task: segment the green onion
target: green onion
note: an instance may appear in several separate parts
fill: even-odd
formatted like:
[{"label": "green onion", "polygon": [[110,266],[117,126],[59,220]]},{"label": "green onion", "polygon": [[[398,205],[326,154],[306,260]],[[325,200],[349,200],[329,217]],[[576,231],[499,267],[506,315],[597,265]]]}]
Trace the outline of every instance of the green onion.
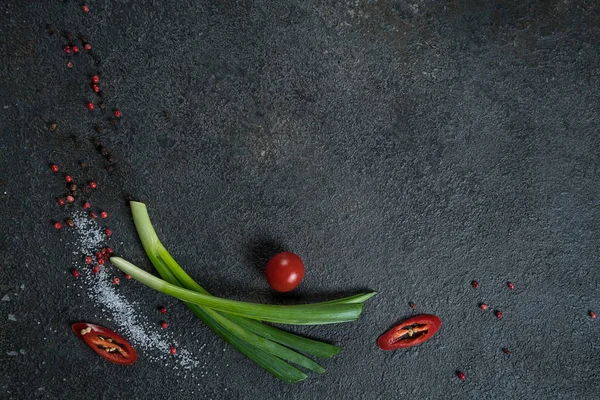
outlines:
[{"label": "green onion", "polygon": [[211,295],[191,278],[177,263],[160,242],[149,219],[146,207],[143,203],[131,202],[131,207],[137,231],[143,246],[150,260],[164,280],[155,277],[123,259],[116,257],[110,258],[115,265],[141,282],[155,289],[183,300],[194,314],[226,341],[273,375],[287,382],[296,382],[306,378],[306,374],[286,362],[287,361],[316,372],[323,373],[325,369],[309,358],[291,349],[319,357],[330,357],[338,353],[342,349],[330,344],[299,336],[265,324],[258,320],[264,321],[297,324],[318,324],[350,321],[358,317],[365,301],[376,293],[366,293],[326,302],[295,306],[278,306],[258,304],[222,299]]}]

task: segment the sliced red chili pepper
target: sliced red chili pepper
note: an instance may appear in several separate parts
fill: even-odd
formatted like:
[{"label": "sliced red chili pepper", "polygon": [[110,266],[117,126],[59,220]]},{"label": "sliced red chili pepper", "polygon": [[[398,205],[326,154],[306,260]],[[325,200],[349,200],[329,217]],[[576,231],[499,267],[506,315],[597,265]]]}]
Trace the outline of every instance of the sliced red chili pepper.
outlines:
[{"label": "sliced red chili pepper", "polygon": [[97,353],[107,360],[114,363],[126,365],[134,363],[137,359],[137,354],[134,348],[124,339],[121,336],[110,330],[101,326],[87,323],[74,323],[72,328],[76,335],[81,339]]},{"label": "sliced red chili pepper", "polygon": [[423,314],[408,319],[388,331],[379,337],[377,342],[379,347],[383,350],[392,350],[400,348],[410,347],[425,342],[437,332],[441,326],[441,322],[440,318],[434,315]]}]

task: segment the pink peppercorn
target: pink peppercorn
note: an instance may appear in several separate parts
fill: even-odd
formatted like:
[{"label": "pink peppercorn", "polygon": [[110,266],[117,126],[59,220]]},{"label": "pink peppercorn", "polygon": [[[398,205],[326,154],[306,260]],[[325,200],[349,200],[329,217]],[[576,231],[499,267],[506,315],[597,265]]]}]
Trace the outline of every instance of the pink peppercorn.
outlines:
[{"label": "pink peppercorn", "polygon": [[116,277],[115,276],[112,280],[113,284],[115,285],[119,285],[120,283],[120,279]]},{"label": "pink peppercorn", "polygon": [[161,328],[166,329],[167,329],[169,325],[166,321],[162,321],[160,324]]},{"label": "pink peppercorn", "polygon": [[56,230],[58,230],[62,229],[62,224],[59,222],[55,222],[53,225]]},{"label": "pink peppercorn", "polygon": [[101,218],[105,219],[108,218],[108,213],[106,211],[102,211],[100,214]]},{"label": "pink peppercorn", "polygon": [[92,189],[96,189],[97,187],[97,183],[92,181],[93,182],[89,182],[89,187]]},{"label": "pink peppercorn", "polygon": [[69,195],[67,195],[66,198],[65,198],[68,203],[73,203],[75,200],[73,196]]},{"label": "pink peppercorn", "polygon": [[66,177],[65,175],[65,180],[67,183],[71,183],[73,182],[73,178],[71,176],[67,175]]},{"label": "pink peppercorn", "polygon": [[84,50],[86,51],[90,51],[92,48],[91,44],[87,43],[84,46]]},{"label": "pink peppercorn", "polygon": [[177,352],[177,351],[176,347],[171,347],[170,349],[170,353],[171,355],[175,355]]},{"label": "pink peppercorn", "polygon": [[82,5],[82,11],[85,13],[89,13],[89,11],[90,11],[88,6],[86,5]]},{"label": "pink peppercorn", "polygon": [[54,164],[52,165],[51,166],[51,171],[55,173],[56,173],[60,170],[59,169],[58,165]]},{"label": "pink peppercorn", "polygon": [[111,237],[112,235],[112,230],[111,230],[108,228],[107,227],[104,231],[104,232],[107,237]]},{"label": "pink peppercorn", "polygon": [[72,276],[76,278],[80,276],[80,272],[78,270],[74,269],[71,272]]},{"label": "pink peppercorn", "polygon": [[503,313],[500,311],[496,311],[495,314],[496,318],[501,319],[503,317]]},{"label": "pink peppercorn", "polygon": [[89,202],[85,202],[83,205],[84,210],[85,209],[89,209],[91,208],[91,204]]},{"label": "pink peppercorn", "polygon": [[88,102],[86,106],[90,111],[95,109],[95,106],[93,102]]},{"label": "pink peppercorn", "polygon": [[59,206],[64,206],[65,204],[65,200],[61,198],[59,198],[58,197],[57,202]]}]

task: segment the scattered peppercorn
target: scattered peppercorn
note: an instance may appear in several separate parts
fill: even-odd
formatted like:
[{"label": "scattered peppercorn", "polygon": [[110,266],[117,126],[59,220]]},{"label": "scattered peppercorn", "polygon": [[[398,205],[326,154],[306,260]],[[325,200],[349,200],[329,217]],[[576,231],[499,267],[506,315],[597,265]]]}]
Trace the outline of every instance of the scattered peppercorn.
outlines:
[{"label": "scattered peppercorn", "polygon": [[97,183],[93,181],[91,181],[88,186],[92,189],[96,189],[97,187]]},{"label": "scattered peppercorn", "polygon": [[122,115],[120,110],[116,109],[113,111],[113,115],[117,118],[120,118]]},{"label": "scattered peppercorn", "polygon": [[82,5],[82,11],[85,13],[89,13],[89,11],[90,11],[88,6],[86,5]]},{"label": "scattered peppercorn", "polygon": [[54,25],[50,24],[47,24],[46,27],[47,31],[49,35],[53,35],[56,31]]},{"label": "scattered peppercorn", "polygon": [[102,146],[100,150],[101,154],[105,157],[109,156],[110,155],[110,151],[107,147],[103,146]]},{"label": "scattered peppercorn", "polygon": [[120,283],[120,279],[116,277],[115,276],[112,280],[113,284],[115,285],[119,285]]},{"label": "scattered peppercorn", "polygon": [[474,280],[474,281],[471,282],[471,286],[475,289],[477,289],[479,286],[479,282],[478,282]]},{"label": "scattered peppercorn", "polygon": [[73,196],[69,195],[66,196],[66,201],[69,203],[73,203],[75,200]]},{"label": "scattered peppercorn", "polygon": [[81,34],[80,39],[84,44],[88,42],[88,40],[87,36],[82,35]]},{"label": "scattered peppercorn", "polygon": [[97,217],[97,216],[94,212],[90,212],[89,216],[91,220],[92,219],[96,219]]},{"label": "scattered peppercorn", "polygon": [[176,347],[171,347],[170,350],[170,354],[174,355],[178,352],[177,351]]},{"label": "scattered peppercorn", "polygon": [[160,324],[161,328],[166,329],[167,329],[169,325],[166,321],[162,321]]},{"label": "scattered peppercorn", "polygon": [[58,230],[62,229],[62,224],[59,222],[55,222],[54,225],[53,225],[56,230]]},{"label": "scattered peppercorn", "polygon": [[589,314],[590,318],[595,319],[596,317],[596,316],[595,312],[594,312],[590,310],[588,314]]},{"label": "scattered peppercorn", "polygon": [[69,185],[69,190],[72,192],[76,192],[77,190],[77,186],[76,184],[73,184]]},{"label": "scattered peppercorn", "polygon": [[93,265],[92,272],[95,274],[99,273],[101,269],[101,266],[99,265],[95,265],[94,267]]},{"label": "scattered peppercorn", "polygon": [[59,168],[58,165],[54,164],[52,165],[51,166],[51,171],[55,173],[59,172]]},{"label": "scattered peppercorn", "polygon": [[485,311],[486,310],[488,309],[488,304],[484,303],[481,303],[479,306],[480,309]]},{"label": "scattered peppercorn", "polygon": [[506,348],[503,348],[502,350],[504,353],[508,355],[511,354],[510,350]]},{"label": "scattered peppercorn", "polygon": [[461,371],[457,371],[456,374],[457,377],[462,381],[464,381],[466,378],[465,373]]},{"label": "scattered peppercorn", "polygon": [[65,200],[61,198],[59,198],[58,197],[57,202],[59,206],[64,206],[65,204]]},{"label": "scattered peppercorn", "polygon": [[78,270],[74,269],[71,271],[71,275],[76,278],[80,276],[80,272]]},{"label": "scattered peppercorn", "polygon": [[57,124],[55,123],[51,123],[48,125],[48,129],[53,132],[57,130]]},{"label": "scattered peppercorn", "polygon": [[88,165],[86,161],[80,161],[80,167],[84,169],[88,167]]},{"label": "scattered peppercorn", "polygon": [[110,123],[114,126],[118,126],[119,124],[119,120],[116,118],[111,118]]},{"label": "scattered peppercorn", "polygon": [[111,237],[112,235],[112,230],[111,230],[108,228],[107,227],[104,231],[104,232],[107,237]]},{"label": "scattered peppercorn", "polygon": [[495,311],[495,314],[496,318],[501,319],[503,317],[503,313],[500,311]]},{"label": "scattered peppercorn", "polygon": [[93,260],[92,256],[88,256],[90,255],[86,256],[85,261],[85,263],[89,265],[90,264],[92,264]]},{"label": "scattered peppercorn", "polygon": [[64,47],[63,50],[65,53],[65,54],[70,55],[72,52],[71,47],[67,45],[67,46]]},{"label": "scattered peppercorn", "polygon": [[71,183],[73,180],[73,178],[71,176],[67,175],[66,177],[65,175],[65,180],[67,183]]},{"label": "scattered peppercorn", "polygon": [[96,125],[95,130],[98,134],[102,134],[104,132],[104,128],[100,127],[101,126],[97,126]]},{"label": "scattered peppercorn", "polygon": [[91,44],[87,43],[84,46],[84,50],[89,52],[92,48]]},{"label": "scattered peppercorn", "polygon": [[[101,64],[101,60],[99,56],[95,55],[93,57],[95,64],[95,65],[99,65]],[[90,44],[90,48],[91,50],[91,46]]]},{"label": "scattered peppercorn", "polygon": [[87,107],[90,111],[94,110],[95,106],[93,102],[88,102],[86,106],[87,106]]},{"label": "scattered peppercorn", "polygon": [[410,308],[415,309],[417,308],[417,305],[413,302],[409,302],[408,304]]},{"label": "scattered peppercorn", "polygon": [[159,309],[158,309],[161,314],[166,314],[167,312],[167,308],[163,306],[164,307],[159,307]]},{"label": "scattered peppercorn", "polygon": [[75,45],[71,46],[71,48],[74,54],[78,54],[80,51],[79,47]]},{"label": "scattered peppercorn", "polygon": [[507,286],[510,290],[514,290],[515,286],[512,282],[507,282]]},{"label": "scattered peppercorn", "polygon": [[[106,107],[104,102],[99,102],[98,105],[100,109],[105,109]],[[100,91],[99,93],[98,91],[98,95],[100,98],[104,98],[105,96],[104,92]]]},{"label": "scattered peppercorn", "polygon": [[107,172],[112,173],[114,170],[114,166],[112,165],[107,165],[105,168]]},{"label": "scattered peppercorn", "polygon": [[91,208],[91,204],[89,202],[85,202],[83,205],[84,210],[85,209],[89,209]]},{"label": "scattered peppercorn", "polygon": [[75,222],[71,219],[70,218],[65,220],[66,225],[71,228],[75,227]]}]

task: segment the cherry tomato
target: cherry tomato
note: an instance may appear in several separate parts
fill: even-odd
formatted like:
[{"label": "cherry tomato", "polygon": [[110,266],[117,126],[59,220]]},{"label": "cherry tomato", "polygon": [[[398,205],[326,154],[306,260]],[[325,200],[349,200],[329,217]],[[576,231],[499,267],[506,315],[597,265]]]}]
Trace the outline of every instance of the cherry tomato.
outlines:
[{"label": "cherry tomato", "polygon": [[388,331],[379,337],[378,342],[378,346],[383,350],[394,350],[400,348],[410,347],[425,342],[437,332],[441,326],[441,322],[440,318],[434,315],[429,315],[423,314],[408,319]]},{"label": "cherry tomato", "polygon": [[266,278],[270,286],[275,290],[281,292],[287,292],[292,290],[298,286],[302,280],[304,275],[304,265],[301,259],[296,254],[289,252],[281,252],[272,257],[267,264],[265,272]]},{"label": "cherry tomato", "polygon": [[104,358],[109,361],[117,364],[121,364],[125,365],[132,364],[137,360],[137,354],[133,347],[124,339],[119,335],[104,327],[86,323],[75,323],[71,326],[75,334],[81,339],[97,353]]}]

